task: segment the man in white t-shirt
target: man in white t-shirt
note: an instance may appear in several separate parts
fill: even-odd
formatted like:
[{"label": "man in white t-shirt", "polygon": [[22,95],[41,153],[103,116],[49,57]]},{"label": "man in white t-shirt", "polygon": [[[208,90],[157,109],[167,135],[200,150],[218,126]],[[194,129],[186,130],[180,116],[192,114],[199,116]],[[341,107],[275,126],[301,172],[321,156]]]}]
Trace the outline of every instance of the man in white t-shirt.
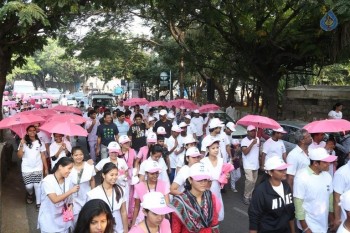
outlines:
[{"label": "man in white t-shirt", "polygon": [[169,138],[165,138],[165,144],[167,145],[169,152],[170,167],[171,171],[169,175],[170,183],[172,183],[174,179],[176,168],[177,159],[178,155],[182,153],[184,151],[184,147],[182,143],[178,141],[178,137],[182,130],[179,126],[175,125],[171,127],[171,135]]},{"label": "man in white t-shirt", "polygon": [[308,146],[311,144],[312,140],[311,136],[308,132],[308,131],[304,129],[300,129],[294,133],[295,140],[297,143],[296,147],[291,151],[289,153],[287,156],[287,162],[290,166],[287,169],[287,181],[289,184],[291,189],[293,190],[294,178],[297,172],[302,169],[309,166],[310,164],[310,160],[308,156]]},{"label": "man in white t-shirt", "polygon": [[41,143],[45,145],[46,150],[45,154],[46,152],[46,155],[47,159],[50,155],[49,154],[49,148],[51,141],[50,137],[44,132],[42,131],[40,131],[40,123],[35,123],[37,124],[34,124],[35,129],[36,128],[37,135],[41,142]]},{"label": "man in white t-shirt", "polygon": [[97,137],[96,132],[97,134],[97,128],[100,124],[99,120],[96,119],[96,114],[95,110],[90,110],[88,113],[88,118],[84,126],[88,133],[88,142],[90,150],[90,157],[95,163],[96,161],[96,151]]},{"label": "man in white t-shirt", "polygon": [[325,134],[323,133],[311,133],[312,141],[312,142],[309,146],[309,151],[317,148],[325,148],[326,145],[326,141],[325,143],[324,138]]},{"label": "man in white t-shirt", "polygon": [[273,131],[272,135],[263,145],[262,159],[261,164],[264,164],[266,160],[272,156],[273,155],[277,155],[286,162],[286,149],[284,144],[282,140],[281,141],[283,134],[285,134],[287,132],[281,127],[277,129],[273,129]]},{"label": "man in white t-shirt", "polygon": [[256,136],[256,127],[250,124],[247,128],[247,136],[241,142],[242,157],[243,163],[243,167],[245,174],[245,185],[243,199],[243,204],[249,205],[258,175],[259,163],[259,148],[260,140]]},{"label": "man in white t-shirt", "polygon": [[197,139],[197,129],[195,125],[191,122],[191,118],[192,119],[190,115],[185,115],[184,120],[184,121],[187,125],[187,134],[189,134],[193,136],[193,138]]},{"label": "man in white t-shirt", "polygon": [[67,95],[63,95],[59,102],[60,105],[67,106],[68,104],[68,100],[66,96]]},{"label": "man in white t-shirt", "polygon": [[234,106],[234,101],[230,101],[230,105],[227,109],[226,107],[226,111],[227,115],[229,115],[234,121],[236,118],[236,110]]},{"label": "man in white t-shirt", "polygon": [[329,214],[333,212],[333,194],[332,177],[328,172],[330,163],[336,160],[337,156],[329,155],[324,148],[318,148],[310,151],[309,150],[310,166],[302,169],[296,174],[294,181],[294,188],[293,192],[295,208],[295,216],[298,221],[297,224],[299,229],[307,233],[313,232],[326,233],[329,225],[333,224],[333,222],[328,222]]},{"label": "man in white t-shirt", "polygon": [[345,212],[341,210],[340,206],[338,204],[340,201],[340,196],[344,193],[350,190],[350,161],[347,162],[349,163],[347,163],[342,166],[334,173],[333,181],[333,185],[334,193],[333,191],[334,199],[334,225],[335,229],[344,221],[346,217]]},{"label": "man in white t-shirt", "polygon": [[192,117],[191,122],[196,128],[196,134],[198,142],[198,149],[202,148],[201,147],[201,142],[203,138],[204,130],[204,120],[202,116],[200,116],[199,111],[197,109],[193,111],[194,117]]}]

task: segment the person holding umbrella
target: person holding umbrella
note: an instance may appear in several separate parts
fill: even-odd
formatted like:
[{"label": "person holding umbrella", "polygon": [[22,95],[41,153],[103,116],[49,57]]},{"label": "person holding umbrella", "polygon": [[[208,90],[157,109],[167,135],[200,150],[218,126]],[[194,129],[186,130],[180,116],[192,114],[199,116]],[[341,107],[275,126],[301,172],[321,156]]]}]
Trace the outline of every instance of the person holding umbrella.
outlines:
[{"label": "person holding umbrella", "polygon": [[41,201],[40,200],[40,183],[44,176],[48,175],[48,168],[45,154],[43,153],[46,151],[45,146],[40,140],[37,135],[35,125],[31,125],[26,128],[26,134],[20,142],[18,149],[17,155],[22,161],[21,165],[22,175],[25,186],[27,192],[26,196],[26,200],[27,204],[33,203],[33,187],[35,192],[37,210],[39,210]]}]

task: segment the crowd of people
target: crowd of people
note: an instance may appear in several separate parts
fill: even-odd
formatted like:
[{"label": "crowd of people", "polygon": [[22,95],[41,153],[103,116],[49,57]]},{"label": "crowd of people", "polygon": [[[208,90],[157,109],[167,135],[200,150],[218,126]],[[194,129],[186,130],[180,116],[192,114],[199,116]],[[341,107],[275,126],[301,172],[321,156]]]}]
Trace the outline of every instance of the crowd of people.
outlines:
[{"label": "crowd of people", "polygon": [[[326,232],[330,230],[338,233],[350,232],[350,221],[347,217],[350,212],[350,165],[337,166],[334,148],[336,143],[332,137],[325,142],[323,133],[309,134],[304,128],[295,133],[297,145],[288,155],[281,136],[286,133],[283,128],[274,129],[270,138],[263,143],[257,135],[257,128],[251,124],[247,128],[247,135],[240,141],[231,137],[236,127],[233,122],[224,123],[211,112],[204,116],[197,110],[191,110],[161,107],[147,109],[137,105],[132,108],[123,105],[122,100],[114,110],[106,109],[102,107],[88,108],[83,116],[87,119],[83,126],[88,131],[87,141],[89,154],[84,154],[84,149],[78,146],[72,146],[72,138],[61,134],[53,134],[51,138],[40,130],[40,123],[28,126],[26,135],[20,142],[17,155],[22,159],[22,174],[27,193],[26,201],[29,205],[35,201],[38,212],[38,228],[43,232],[116,232],[120,233],[189,232],[219,232],[219,224],[225,219],[224,208],[230,203],[224,203],[221,193],[225,186],[231,188],[232,192],[237,192],[236,183],[241,177],[242,170],[245,179],[242,202],[249,206],[249,232],[292,232]],[[266,172],[261,183],[257,184],[259,170]],[[232,105],[228,112],[235,113]]]}]

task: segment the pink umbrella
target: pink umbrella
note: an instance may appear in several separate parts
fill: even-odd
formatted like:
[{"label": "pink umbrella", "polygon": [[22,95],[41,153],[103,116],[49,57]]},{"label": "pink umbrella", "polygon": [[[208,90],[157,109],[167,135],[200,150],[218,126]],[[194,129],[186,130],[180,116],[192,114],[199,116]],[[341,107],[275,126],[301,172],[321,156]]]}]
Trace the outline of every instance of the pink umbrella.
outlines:
[{"label": "pink umbrella", "polygon": [[48,94],[44,94],[43,96],[42,94],[42,98],[47,99],[54,99],[54,97]]},{"label": "pink umbrella", "polygon": [[310,133],[323,133],[328,132],[326,133],[338,132],[342,132],[350,130],[350,122],[346,120],[342,119],[328,119],[324,120],[314,121],[308,124],[303,127],[305,129]]},{"label": "pink umbrella", "polygon": [[49,133],[56,133],[71,136],[82,136],[86,137],[88,134],[88,133],[85,129],[78,125],[68,122],[58,122],[50,121],[41,126],[40,129]]},{"label": "pink umbrella", "polygon": [[40,116],[45,119],[49,118],[50,116],[58,114],[59,113],[54,110],[50,109],[37,109],[35,110],[25,111],[17,114],[22,115],[36,115]]},{"label": "pink umbrella", "polygon": [[82,115],[82,111],[79,109],[75,107],[60,105],[58,105],[54,107],[51,109],[62,112],[67,112],[74,113],[80,115]]},{"label": "pink umbrella", "polygon": [[206,105],[201,105],[203,106],[199,107],[199,110],[198,108],[199,112],[203,113],[207,113],[211,111],[216,111],[220,109],[220,107],[214,104],[204,104]]},{"label": "pink umbrella", "polygon": [[8,91],[4,91],[3,94],[5,96],[9,95],[9,92]]},{"label": "pink umbrella", "polygon": [[81,124],[87,121],[86,120],[84,117],[78,115],[72,114],[58,114],[56,115],[52,115],[49,119],[48,121],[56,122],[67,122],[75,124]]},{"label": "pink umbrella", "polygon": [[173,100],[168,102],[168,106],[174,106],[178,108],[193,109],[198,109],[198,107],[193,101],[186,99],[176,99],[178,100]]},{"label": "pink umbrella", "polygon": [[148,106],[151,107],[167,106],[168,106],[168,103],[164,101],[153,101],[149,103]]},{"label": "pink umbrella", "polygon": [[42,96],[31,96],[30,99],[39,100],[43,99],[42,98]]},{"label": "pink umbrella", "polygon": [[126,99],[128,100],[124,101],[124,105],[128,106],[143,105],[149,104],[149,101],[147,99],[143,98],[132,98],[130,99]]},{"label": "pink umbrella", "polygon": [[26,128],[30,125],[37,123],[43,122],[45,121],[42,117],[28,114],[29,115],[24,115],[16,114],[16,115],[6,118],[0,121],[0,129],[9,129],[15,132],[19,137],[23,138],[23,137],[26,133]]},{"label": "pink umbrella", "polygon": [[239,124],[245,126],[252,125],[258,128],[267,128],[276,129],[281,127],[279,123],[274,120],[270,118],[258,115],[249,115],[245,116],[236,122]]}]

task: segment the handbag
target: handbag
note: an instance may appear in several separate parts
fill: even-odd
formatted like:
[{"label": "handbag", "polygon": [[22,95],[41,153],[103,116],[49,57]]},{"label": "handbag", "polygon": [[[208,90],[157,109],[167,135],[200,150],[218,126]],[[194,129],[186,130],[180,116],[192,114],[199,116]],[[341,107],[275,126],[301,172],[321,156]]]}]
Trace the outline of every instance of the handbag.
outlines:
[{"label": "handbag", "polygon": [[65,204],[63,208],[63,212],[62,214],[64,223],[65,222],[73,221],[74,217],[73,212],[70,208],[69,210],[66,204]]}]

